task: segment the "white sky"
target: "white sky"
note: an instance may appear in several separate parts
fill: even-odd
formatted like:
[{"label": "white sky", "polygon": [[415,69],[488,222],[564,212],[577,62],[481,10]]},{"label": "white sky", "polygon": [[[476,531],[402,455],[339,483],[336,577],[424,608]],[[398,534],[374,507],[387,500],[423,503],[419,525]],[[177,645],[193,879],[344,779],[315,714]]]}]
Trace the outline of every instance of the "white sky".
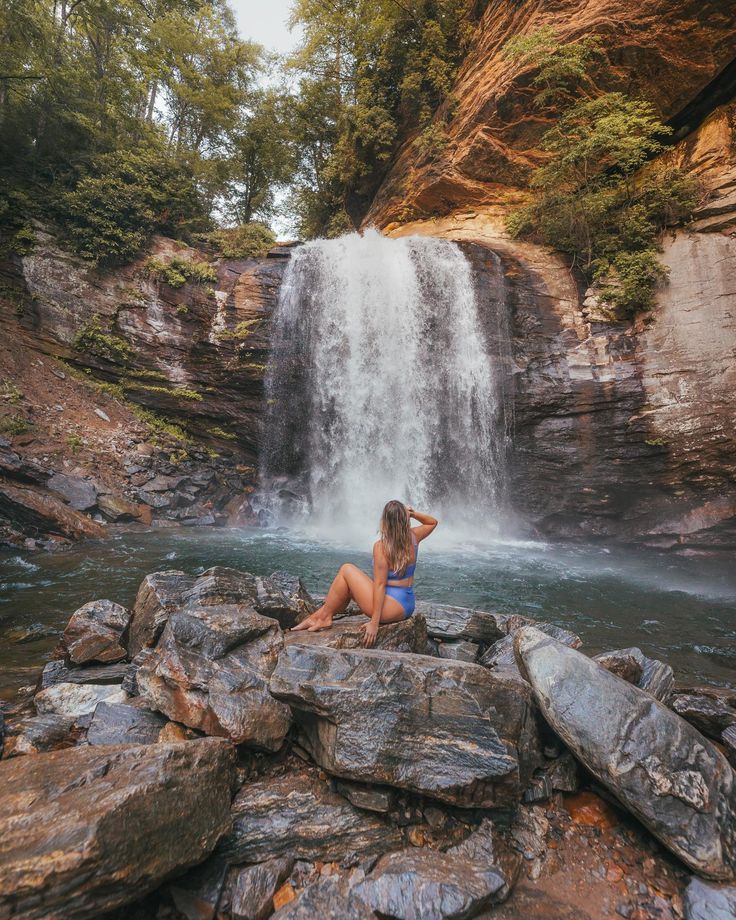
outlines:
[{"label": "white sky", "polygon": [[256,41],[267,49],[281,53],[287,53],[294,48],[297,38],[297,30],[290,32],[287,23],[290,12],[292,0],[230,0],[229,4],[235,13],[242,38]]}]

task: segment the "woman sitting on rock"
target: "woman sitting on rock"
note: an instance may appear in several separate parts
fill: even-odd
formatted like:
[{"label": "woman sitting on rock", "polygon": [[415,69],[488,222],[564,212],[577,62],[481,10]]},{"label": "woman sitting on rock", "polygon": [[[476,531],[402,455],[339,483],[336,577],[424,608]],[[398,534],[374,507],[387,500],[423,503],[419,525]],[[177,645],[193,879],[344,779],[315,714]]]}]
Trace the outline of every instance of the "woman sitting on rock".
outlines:
[{"label": "woman sitting on rock", "polygon": [[[380,624],[397,622],[410,617],[415,609],[413,579],[418,553],[418,543],[432,533],[438,522],[434,517],[420,513],[398,501],[392,500],[385,505],[380,522],[380,539],[373,545],[373,579],[353,564],[342,564],[320,608],[294,628],[294,630],[318,631],[330,628],[334,615],[344,612],[351,600],[355,600],[363,614],[371,618],[365,629],[364,645],[369,648],[374,645]],[[419,526],[411,527],[412,517],[419,522]]]}]

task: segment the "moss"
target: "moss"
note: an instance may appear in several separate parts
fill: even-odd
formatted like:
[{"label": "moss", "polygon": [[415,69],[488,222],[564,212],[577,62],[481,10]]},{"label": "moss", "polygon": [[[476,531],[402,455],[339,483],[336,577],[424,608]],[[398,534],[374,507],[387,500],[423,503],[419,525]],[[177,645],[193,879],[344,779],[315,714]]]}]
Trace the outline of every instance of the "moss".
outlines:
[{"label": "moss", "polygon": [[81,437],[75,434],[67,436],[66,443],[73,453],[77,453],[84,445],[84,442]]},{"label": "moss", "polygon": [[136,404],[130,403],[129,408],[134,415],[146,424],[155,434],[185,443],[193,443],[193,440],[186,430],[176,423]]},{"label": "moss", "polygon": [[126,385],[127,387],[172,397],[194,401],[201,401],[203,398],[201,394],[194,390],[182,387],[169,387],[140,383],[136,381],[129,381]]},{"label": "moss", "polygon": [[133,349],[124,339],[103,331],[100,321],[99,315],[95,314],[90,321],[79,330],[72,344],[75,350],[98,356],[115,363],[126,365],[134,355]]},{"label": "moss", "polygon": [[0,418],[0,434],[8,434],[12,436],[20,435],[26,433],[31,427],[30,423],[21,415],[17,414]]},{"label": "moss", "polygon": [[178,304],[175,313],[179,316],[183,316],[189,314],[189,307],[185,304]]},{"label": "moss", "polygon": [[215,267],[203,262],[197,262],[175,256],[168,263],[156,258],[149,258],[144,266],[144,274],[148,277],[165,283],[171,287],[176,288],[182,287],[188,280],[200,284],[217,282],[217,271]]},{"label": "moss", "polygon": [[146,369],[132,369],[128,372],[131,377],[150,380],[168,381],[168,377],[163,372]]},{"label": "moss", "polygon": [[31,254],[37,242],[36,234],[30,225],[23,225],[14,235],[10,247],[17,255],[26,256]]},{"label": "moss", "polygon": [[249,362],[244,365],[245,368],[261,371],[266,371],[266,364],[262,363],[253,362]]},{"label": "moss", "polygon": [[223,429],[219,427],[215,426],[208,429],[208,433],[216,437],[227,440],[236,440],[237,437],[234,433],[228,432]]},{"label": "moss", "polygon": [[242,340],[246,338],[255,331],[254,327],[261,322],[261,318],[255,318],[243,321],[239,323],[231,330],[226,331],[220,334],[219,338],[222,340]]},{"label": "moss", "polygon": [[2,381],[0,384],[0,399],[8,402],[12,404],[16,404],[20,402],[23,397],[23,393],[15,383],[11,381]]}]

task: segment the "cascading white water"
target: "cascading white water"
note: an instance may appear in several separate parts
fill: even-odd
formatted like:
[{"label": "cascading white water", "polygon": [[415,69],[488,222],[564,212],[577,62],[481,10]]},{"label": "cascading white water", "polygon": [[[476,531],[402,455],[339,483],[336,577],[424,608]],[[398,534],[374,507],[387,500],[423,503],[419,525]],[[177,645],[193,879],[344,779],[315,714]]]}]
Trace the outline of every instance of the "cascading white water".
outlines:
[{"label": "cascading white water", "polygon": [[480,321],[472,269],[461,249],[453,243],[425,237],[390,239],[371,231],[330,240],[317,240],[297,249],[287,270],[273,324],[271,355],[266,378],[267,406],[261,472],[261,506],[273,520],[300,512],[321,529],[365,534],[373,531],[383,503],[394,497],[440,513],[450,524],[465,525],[480,513],[497,518],[502,505],[506,427],[498,380]]}]

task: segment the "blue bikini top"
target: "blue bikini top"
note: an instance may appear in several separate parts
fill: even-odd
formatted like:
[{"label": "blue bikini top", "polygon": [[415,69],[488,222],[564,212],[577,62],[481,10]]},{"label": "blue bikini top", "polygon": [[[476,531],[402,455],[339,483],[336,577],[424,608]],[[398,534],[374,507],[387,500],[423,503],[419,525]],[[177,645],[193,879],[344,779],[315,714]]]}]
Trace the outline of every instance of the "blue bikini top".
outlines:
[{"label": "blue bikini top", "polygon": [[402,574],[394,571],[389,571],[387,575],[387,580],[398,580],[413,577],[416,567],[418,556],[418,544],[416,538],[412,532],[411,536],[412,542],[415,548],[415,555],[414,562],[406,567],[406,569]]}]

